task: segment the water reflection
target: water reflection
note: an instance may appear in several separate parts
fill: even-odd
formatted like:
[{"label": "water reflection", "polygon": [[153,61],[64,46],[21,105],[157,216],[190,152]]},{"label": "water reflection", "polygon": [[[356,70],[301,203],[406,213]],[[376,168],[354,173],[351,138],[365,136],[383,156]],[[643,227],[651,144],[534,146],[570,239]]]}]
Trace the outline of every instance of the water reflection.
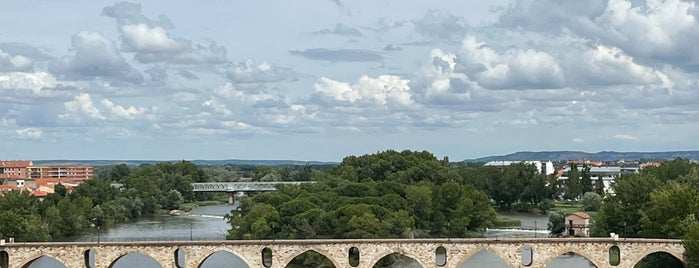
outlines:
[{"label": "water reflection", "polygon": [[567,267],[574,268],[592,268],[596,266],[586,258],[577,254],[572,253],[568,253],[557,257],[549,263],[546,267],[549,268]]},{"label": "water reflection", "polygon": [[481,250],[470,257],[463,263],[458,267],[463,268],[479,267],[498,268],[508,268],[507,264],[499,257],[495,254],[487,250]]},{"label": "water reflection", "polygon": [[241,258],[234,254],[226,251],[217,251],[205,259],[202,263],[200,267],[204,268],[226,268],[230,267],[243,268],[247,268],[249,267]]},{"label": "water reflection", "polygon": [[120,258],[110,267],[119,268],[135,267],[162,268],[162,266],[155,259],[148,255],[140,253],[130,253],[125,255]]},{"label": "water reflection", "polygon": [[51,257],[46,256],[42,256],[29,263],[30,264],[25,267],[30,268],[49,268],[47,267],[56,268],[63,268],[67,267],[64,264],[57,260]]}]

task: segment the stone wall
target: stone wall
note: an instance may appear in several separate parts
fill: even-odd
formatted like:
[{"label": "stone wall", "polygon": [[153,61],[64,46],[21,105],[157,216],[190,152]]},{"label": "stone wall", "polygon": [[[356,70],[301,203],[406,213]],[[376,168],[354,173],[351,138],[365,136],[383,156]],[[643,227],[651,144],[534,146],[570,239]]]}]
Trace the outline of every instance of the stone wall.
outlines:
[{"label": "stone wall", "polygon": [[680,240],[637,239],[583,238],[541,238],[537,239],[389,239],[367,240],[278,240],[250,241],[192,241],[170,242],[122,242],[92,243],[8,243],[0,246],[0,251],[6,252],[9,257],[9,267],[23,267],[39,257],[46,256],[59,260],[67,267],[86,267],[85,254],[86,250],[93,250],[96,268],[108,268],[121,257],[131,253],[139,253],[148,255],[157,261],[164,267],[177,267],[175,253],[178,249],[184,252],[186,262],[183,266],[188,268],[197,267],[213,254],[220,251],[230,252],[239,257],[251,267],[264,267],[262,261],[262,249],[269,248],[273,254],[272,268],[283,268],[295,257],[311,250],[328,257],[337,268],[350,267],[348,260],[348,252],[351,247],[359,248],[360,255],[359,268],[370,268],[384,256],[394,253],[399,253],[414,259],[424,267],[437,267],[435,250],[440,246],[445,248],[447,253],[447,263],[442,267],[453,268],[458,267],[474,254],[482,250],[487,250],[498,256],[510,267],[526,267],[521,265],[521,248],[527,244],[533,251],[533,268],[544,267],[555,258],[565,253],[572,252],[585,257],[598,267],[612,267],[609,263],[609,249],[613,246],[619,247],[621,253],[620,264],[614,267],[631,268],[644,257],[655,252],[666,252],[682,260],[684,249]]}]

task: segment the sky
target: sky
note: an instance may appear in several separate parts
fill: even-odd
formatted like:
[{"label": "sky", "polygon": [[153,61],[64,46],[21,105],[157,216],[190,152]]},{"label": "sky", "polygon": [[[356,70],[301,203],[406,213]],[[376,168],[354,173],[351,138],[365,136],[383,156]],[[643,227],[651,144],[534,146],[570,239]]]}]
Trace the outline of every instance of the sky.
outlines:
[{"label": "sky", "polygon": [[457,0],[407,1],[403,0],[187,1],[156,0],[140,2],[89,0],[5,1],[0,10],[0,117],[0,151],[3,159],[149,159],[153,160],[200,159],[277,159],[339,161],[347,155],[362,155],[387,150],[428,150],[437,156],[460,160],[525,151],[575,150],[580,152],[696,150],[699,126],[699,30],[697,1],[682,0],[598,0],[576,1],[544,0]]}]

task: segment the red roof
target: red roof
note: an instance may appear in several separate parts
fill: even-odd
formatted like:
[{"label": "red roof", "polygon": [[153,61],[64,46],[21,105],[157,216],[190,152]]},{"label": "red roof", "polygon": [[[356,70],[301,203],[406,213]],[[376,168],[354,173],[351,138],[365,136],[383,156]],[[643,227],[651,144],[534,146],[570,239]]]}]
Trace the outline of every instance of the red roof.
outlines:
[{"label": "red roof", "polygon": [[579,217],[583,219],[590,219],[590,217],[587,213],[583,212],[576,212],[570,215],[571,216],[575,216]]},{"label": "red roof", "polygon": [[44,197],[48,196],[48,192],[44,191],[34,191],[32,194],[36,197]]},{"label": "red roof", "polygon": [[7,161],[0,161],[0,167],[12,167],[17,168],[17,167],[21,168],[24,167],[28,167],[32,165],[32,161],[30,160],[11,160]]}]

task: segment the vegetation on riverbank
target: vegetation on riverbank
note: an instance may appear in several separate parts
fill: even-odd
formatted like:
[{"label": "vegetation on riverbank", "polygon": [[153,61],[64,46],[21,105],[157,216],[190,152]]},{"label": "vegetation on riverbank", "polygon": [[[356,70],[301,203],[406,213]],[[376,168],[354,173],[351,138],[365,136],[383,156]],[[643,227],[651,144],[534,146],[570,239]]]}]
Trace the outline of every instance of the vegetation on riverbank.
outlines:
[{"label": "vegetation on riverbank", "polygon": [[[49,195],[42,201],[26,192],[10,191],[0,197],[0,238],[13,238],[17,241],[60,241],[87,232],[94,228],[132,220],[177,208],[185,201],[194,201],[194,196],[190,184],[197,181],[206,181],[207,177],[198,167],[187,161],[183,161],[175,164],[167,162],[130,168],[125,165],[119,165],[103,169],[100,175],[77,186],[70,194],[62,184],[56,185],[54,193]],[[120,184],[121,188],[112,187],[111,182]]]}]

